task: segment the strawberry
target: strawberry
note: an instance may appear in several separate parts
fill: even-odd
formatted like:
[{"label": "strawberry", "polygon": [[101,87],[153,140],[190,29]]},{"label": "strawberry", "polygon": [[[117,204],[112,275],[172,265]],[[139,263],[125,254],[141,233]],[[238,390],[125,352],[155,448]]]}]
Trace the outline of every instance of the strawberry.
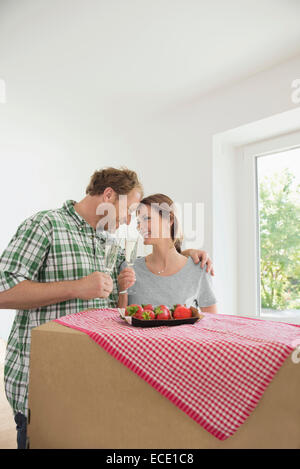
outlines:
[{"label": "strawberry", "polygon": [[138,311],[135,313],[134,313],[132,317],[135,317],[137,319],[146,320],[150,320],[155,319],[155,315],[153,311],[149,310],[145,310],[147,311]]},{"label": "strawberry", "polygon": [[152,310],[150,311],[154,311],[154,309],[152,305],[150,304],[145,304],[147,305],[142,304],[142,306],[145,312],[147,309],[147,311]]},{"label": "strawberry", "polygon": [[131,316],[137,319],[143,319],[143,311],[138,311],[134,313],[131,315]]},{"label": "strawberry", "polygon": [[170,318],[170,313],[168,313],[165,311],[164,311],[160,313],[157,313],[156,318],[158,320],[169,320]]},{"label": "strawberry", "polygon": [[170,311],[173,313],[178,306],[184,306],[180,304],[175,304],[175,306],[174,304],[172,308],[170,308]]},{"label": "strawberry", "polygon": [[142,314],[144,320],[145,319],[151,320],[155,319],[155,315],[154,311],[150,310],[144,310]]},{"label": "strawberry", "polygon": [[181,319],[188,318],[192,317],[192,310],[191,312],[190,308],[187,308],[181,305],[177,305],[177,306],[174,311],[173,314],[174,319]]},{"label": "strawberry", "polygon": [[126,307],[125,315],[128,316],[132,316],[136,313],[138,312],[142,312],[143,310],[143,308],[139,305],[135,304],[131,304]]},{"label": "strawberry", "polygon": [[170,319],[171,317],[169,309],[164,305],[159,305],[161,306],[157,306],[154,310],[156,318],[157,319],[161,320]]}]

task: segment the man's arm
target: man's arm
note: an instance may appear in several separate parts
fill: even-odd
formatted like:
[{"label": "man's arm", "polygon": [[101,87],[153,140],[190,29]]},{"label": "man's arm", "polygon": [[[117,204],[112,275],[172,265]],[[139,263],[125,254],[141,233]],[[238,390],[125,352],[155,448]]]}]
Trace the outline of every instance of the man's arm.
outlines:
[{"label": "man's arm", "polygon": [[41,220],[37,217],[33,217],[24,221],[20,226],[0,258],[0,309],[30,309],[62,302],[75,298],[86,300],[94,298],[107,298],[112,290],[112,279],[106,274],[95,272],[78,280],[41,282],[37,280],[45,262],[51,245],[52,231],[51,223],[46,220]]},{"label": "man's arm", "polygon": [[197,264],[201,259],[201,269],[202,267],[203,269],[206,264],[206,271],[211,273],[212,276],[214,276],[214,270],[211,259],[209,257],[206,251],[193,249],[187,249],[185,250],[180,253],[186,257],[192,257],[193,261]]},{"label": "man's arm", "polygon": [[49,305],[61,302],[75,298],[75,291],[76,289],[73,281],[64,281],[58,282],[40,283],[26,280],[19,283],[19,284],[8,290],[0,292],[0,309],[31,309]]},{"label": "man's arm", "polygon": [[99,272],[95,272],[87,276],[77,280],[69,281],[47,282],[43,283],[26,280],[21,282],[15,286],[5,291],[0,292],[0,309],[31,309],[58,303],[76,298],[87,300],[97,298],[107,298],[112,290],[113,283],[109,275]]}]

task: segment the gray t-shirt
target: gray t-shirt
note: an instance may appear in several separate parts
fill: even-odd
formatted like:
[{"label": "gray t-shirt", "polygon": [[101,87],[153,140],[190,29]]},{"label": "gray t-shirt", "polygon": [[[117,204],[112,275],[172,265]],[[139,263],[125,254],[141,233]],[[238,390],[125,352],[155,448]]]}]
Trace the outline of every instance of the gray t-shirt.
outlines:
[{"label": "gray t-shirt", "polygon": [[[188,308],[189,306],[203,307],[213,305],[217,302],[212,286],[212,279],[211,274],[206,272],[206,266],[202,269],[199,262],[196,265],[190,256],[185,265],[176,273],[169,276],[162,276],[154,274],[147,268],[144,257],[140,257],[135,260],[134,267],[136,277],[136,281],[134,285],[128,289],[128,304],[151,304],[155,306],[162,304],[172,307],[175,304],[186,304]],[[127,266],[127,262],[123,262],[119,270],[123,270]]]}]

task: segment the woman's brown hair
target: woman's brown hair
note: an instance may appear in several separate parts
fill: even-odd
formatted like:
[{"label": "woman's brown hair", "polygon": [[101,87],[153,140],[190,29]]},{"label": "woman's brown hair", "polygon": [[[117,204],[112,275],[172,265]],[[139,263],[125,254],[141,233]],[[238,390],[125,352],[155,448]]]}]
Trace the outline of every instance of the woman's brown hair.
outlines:
[{"label": "woman's brown hair", "polygon": [[137,209],[137,211],[144,205],[146,205],[155,208],[159,212],[161,216],[168,215],[173,222],[171,226],[170,234],[175,246],[176,250],[181,254],[181,246],[183,238],[179,233],[179,229],[178,220],[174,212],[174,208],[172,199],[167,196],[163,194],[157,193],[159,194],[154,194],[149,196],[142,199]]},{"label": "woman's brown hair", "polygon": [[98,171],[95,171],[90,180],[90,182],[86,190],[86,194],[93,196],[96,195],[101,195],[107,187],[111,187],[117,194],[122,195],[128,194],[132,189],[139,189],[143,196],[143,189],[142,185],[139,180],[136,172],[124,167],[117,169],[112,167],[108,167]]}]

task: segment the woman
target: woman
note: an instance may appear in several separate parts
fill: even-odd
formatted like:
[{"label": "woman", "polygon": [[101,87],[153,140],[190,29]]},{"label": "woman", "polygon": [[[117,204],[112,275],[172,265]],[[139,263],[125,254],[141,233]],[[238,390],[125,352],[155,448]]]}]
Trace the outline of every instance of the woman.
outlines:
[{"label": "woman", "polygon": [[211,276],[205,269],[194,263],[192,259],[181,254],[181,239],[178,235],[178,223],[173,210],[173,202],[168,196],[161,194],[156,194],[142,199],[137,211],[138,229],[144,239],[144,245],[153,245],[153,251],[149,256],[137,258],[134,264],[134,270],[128,268],[125,261],[119,269],[125,273],[119,277],[119,291],[123,291],[128,287],[128,294],[119,294],[118,307],[125,307],[129,304],[151,304],[155,306],[162,304],[169,306],[177,304],[200,307],[201,311],[217,313],[216,298],[213,292]]}]

